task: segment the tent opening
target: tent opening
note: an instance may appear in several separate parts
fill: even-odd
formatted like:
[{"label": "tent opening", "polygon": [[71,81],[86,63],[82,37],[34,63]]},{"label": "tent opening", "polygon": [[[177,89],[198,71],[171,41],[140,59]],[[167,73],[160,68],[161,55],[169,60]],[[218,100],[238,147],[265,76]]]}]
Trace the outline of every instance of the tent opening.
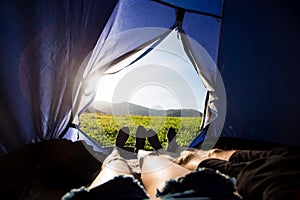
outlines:
[{"label": "tent opening", "polygon": [[[111,114],[107,123],[114,123],[115,129],[109,129],[106,133],[110,136],[105,139],[100,137],[104,129],[96,125],[91,128],[95,133],[93,138],[104,146],[114,144],[117,131],[124,126],[130,126],[130,136],[134,135],[138,120],[132,116],[139,116],[148,117],[142,125],[151,128],[149,124],[153,124],[161,128],[154,131],[167,130],[164,125],[171,116],[186,120],[187,116],[198,117],[198,121],[190,125],[195,127],[196,132],[175,128],[179,136],[181,131],[187,131],[182,134],[183,141],[180,145],[192,147],[199,147],[203,143],[207,136],[211,136],[217,141],[223,127],[225,117],[226,105],[225,91],[221,76],[216,65],[221,19],[220,15],[212,15],[203,10],[201,12],[183,9],[179,6],[168,6],[152,1],[135,4],[139,9],[131,10],[130,1],[121,1],[116,7],[87,62],[78,73],[77,86],[73,93],[73,117],[72,122],[75,126],[89,135],[89,131],[85,129],[84,119],[87,114],[97,121],[105,119],[104,114]],[[154,117],[166,117],[162,123],[154,122]],[[159,13],[163,16],[163,20],[153,21]],[[120,116],[127,116],[126,124],[121,123]],[[140,12],[143,13],[144,18],[140,21],[136,14]],[[163,144],[166,140],[165,133],[159,138]],[[154,9],[157,12],[142,12],[142,10]],[[134,143],[132,136],[128,141],[129,145]],[[124,20],[118,20],[127,18],[127,22],[123,24]]]},{"label": "tent opening", "polygon": [[[207,91],[195,68],[186,54],[182,43],[182,39],[177,29],[174,29],[162,39],[153,42],[140,49],[118,62],[112,64],[109,69],[105,71],[99,79],[95,97],[93,101],[81,115],[80,120],[80,129],[95,140],[102,146],[114,146],[118,130],[125,126],[129,127],[130,135],[126,145],[134,148],[136,127],[141,126],[156,131],[163,146],[167,145],[166,133],[172,126],[177,132],[177,142],[182,146],[188,146],[193,139],[199,134],[203,116]],[[146,149],[151,149],[150,144],[146,142]]]}]

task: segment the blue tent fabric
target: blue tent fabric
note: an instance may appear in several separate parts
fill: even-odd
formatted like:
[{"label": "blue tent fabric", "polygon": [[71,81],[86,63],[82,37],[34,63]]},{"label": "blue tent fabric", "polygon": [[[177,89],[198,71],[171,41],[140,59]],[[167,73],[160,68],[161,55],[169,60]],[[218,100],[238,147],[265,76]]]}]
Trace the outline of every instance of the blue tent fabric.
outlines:
[{"label": "blue tent fabric", "polygon": [[207,129],[205,128],[204,130],[203,128],[200,132],[189,145],[189,148],[201,148],[201,146],[203,143],[207,134]]},{"label": "blue tent fabric", "polygon": [[[116,15],[113,21],[113,27],[109,30],[111,35],[115,35],[124,31],[135,29],[135,28],[150,27],[170,28],[174,25],[176,18],[176,9],[174,9],[154,1],[142,0],[138,1],[134,0],[130,0],[126,1],[120,1],[115,10]],[[186,12],[183,22],[183,29],[185,30],[186,34],[201,44],[209,53],[214,60],[215,60],[217,56],[218,40],[220,32],[220,26],[221,22],[220,19],[215,19],[217,18]]]},{"label": "blue tent fabric", "polygon": [[0,123],[1,127],[0,142],[1,152],[9,152],[15,150],[26,144],[59,137],[66,127],[71,117],[73,80],[82,61],[92,49],[117,1],[92,1],[88,2],[82,1],[28,1],[16,0],[14,1],[0,1],[0,39],[1,49],[0,62],[1,66],[0,81],[1,100],[0,107]]},{"label": "blue tent fabric", "polygon": [[197,1],[189,0],[185,1],[171,0],[160,0],[160,2],[163,2],[173,6],[177,7],[190,11],[199,12],[203,14],[212,15],[217,17],[221,17],[222,16],[223,4],[223,0],[207,0]]},{"label": "blue tent fabric", "polygon": [[299,131],[300,95],[299,91],[300,79],[297,77],[300,72],[299,48],[300,44],[300,15],[297,9],[297,5],[296,1],[285,2],[276,0],[274,1],[244,1],[226,0],[224,8],[224,15],[219,52],[218,65],[221,71],[225,86],[228,104],[225,125],[223,131],[223,136],[256,140],[299,146]]}]

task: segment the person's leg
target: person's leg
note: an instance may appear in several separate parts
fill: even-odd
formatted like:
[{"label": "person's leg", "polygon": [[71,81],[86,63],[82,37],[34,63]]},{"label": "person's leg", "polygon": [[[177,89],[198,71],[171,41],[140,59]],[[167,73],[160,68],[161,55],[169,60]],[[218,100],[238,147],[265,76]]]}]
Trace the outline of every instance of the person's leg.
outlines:
[{"label": "person's leg", "polygon": [[283,148],[275,148],[268,150],[238,150],[230,157],[230,161],[234,163],[247,162],[253,161],[257,159],[268,158],[272,157],[273,156],[287,156],[288,154],[289,153],[287,148],[281,147]]},{"label": "person's leg", "polygon": [[114,148],[114,149],[110,155],[104,160],[101,171],[89,187],[89,189],[91,189],[100,185],[110,180],[111,180],[120,175],[132,175],[132,171],[130,167],[126,162],[120,155],[118,148]]},{"label": "person's leg", "polygon": [[209,158],[216,158],[222,160],[229,161],[230,157],[237,151],[235,150],[227,150],[217,149],[214,149],[210,150],[209,154]]},{"label": "person's leg", "polygon": [[234,150],[226,150],[226,151],[218,149],[207,150],[207,151],[196,149],[188,149],[181,152],[179,157],[176,159],[175,163],[176,163],[188,169],[193,170],[197,169],[198,165],[203,161],[207,159],[210,159],[215,158],[221,160],[228,161],[233,153],[236,151]]},{"label": "person's leg", "polygon": [[[177,158],[178,156],[179,155],[175,152],[164,150],[160,142],[157,134],[153,129],[149,129],[147,132],[147,138],[154,151],[156,152],[156,154],[166,158],[174,162],[174,158]],[[169,142],[170,141],[173,139],[169,138]],[[176,143],[177,145],[176,141],[172,140]],[[174,135],[173,135],[174,137],[176,136]],[[176,150],[175,148],[174,150]]]},{"label": "person's leg", "polygon": [[172,127],[171,126],[168,130],[168,131],[166,135],[168,144],[167,143],[166,151],[172,152],[176,152],[176,151],[179,146],[176,141],[176,134],[177,134],[174,128]]},{"label": "person's leg", "polygon": [[122,149],[123,149],[126,142],[129,137],[130,132],[129,127],[122,127],[118,132],[118,134],[116,138],[116,147],[118,147]]},{"label": "person's leg", "polygon": [[147,135],[147,130],[142,126],[138,126],[136,130],[135,139],[136,137],[136,142],[134,150],[135,153],[139,153],[137,152],[141,149],[143,150],[144,148]]},{"label": "person's leg", "polygon": [[104,161],[102,165],[101,171],[89,187],[89,189],[91,189],[100,185],[110,180],[111,180],[120,175],[132,175],[132,171],[130,167],[127,163],[126,160],[121,157],[120,152],[123,149],[126,142],[129,136],[129,129],[128,127],[124,127],[119,130],[119,131],[115,142],[116,146],[111,153]]},{"label": "person's leg", "polygon": [[127,164],[126,160],[124,160],[120,155],[117,146],[112,152],[105,160],[102,166],[102,170],[101,171],[96,178],[88,188],[84,186],[77,189],[72,189],[61,198],[65,200],[76,199],[131,199],[133,200],[148,199],[148,196],[145,190],[138,180],[134,178],[131,168]]},{"label": "person's leg", "polygon": [[178,144],[176,140],[177,136],[176,130],[172,127],[170,127],[166,135],[167,141],[168,143],[167,144],[166,151],[169,152],[174,153],[179,155],[181,152],[187,149],[186,147],[182,147]]},{"label": "person's leg", "polygon": [[148,141],[155,151],[156,151],[163,148],[160,142],[157,134],[153,129],[149,129],[147,132],[147,137]]},{"label": "person's leg", "polygon": [[166,182],[171,179],[173,178],[177,178],[185,175],[191,172],[191,171],[183,167],[178,165],[162,156],[152,155],[151,154],[144,157],[140,160],[141,172],[141,178],[145,188],[150,197],[150,198],[154,198],[158,188],[158,190],[160,190],[164,187]]}]

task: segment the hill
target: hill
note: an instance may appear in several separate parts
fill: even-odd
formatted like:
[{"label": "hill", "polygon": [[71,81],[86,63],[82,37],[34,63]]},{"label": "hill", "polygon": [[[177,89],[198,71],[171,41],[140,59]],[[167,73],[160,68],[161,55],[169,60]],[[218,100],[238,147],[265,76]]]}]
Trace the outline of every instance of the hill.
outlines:
[{"label": "hill", "polygon": [[131,103],[127,103],[127,102],[111,104],[111,103],[100,101],[94,101],[88,108],[88,112],[103,113],[103,114],[124,115],[131,115],[152,116],[164,116],[185,117],[191,117],[202,116],[202,113],[196,110],[192,109],[175,109],[163,110],[153,109],[145,107]]}]

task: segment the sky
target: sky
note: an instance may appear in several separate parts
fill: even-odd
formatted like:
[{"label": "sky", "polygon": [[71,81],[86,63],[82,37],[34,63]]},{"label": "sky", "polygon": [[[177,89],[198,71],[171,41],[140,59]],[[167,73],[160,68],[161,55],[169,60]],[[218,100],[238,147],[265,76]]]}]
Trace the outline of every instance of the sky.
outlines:
[{"label": "sky", "polygon": [[[204,101],[206,93],[206,90],[200,78],[197,74],[193,66],[185,54],[180,39],[177,35],[176,31],[174,31],[149,53],[144,58],[139,60],[133,64],[117,73],[105,75],[99,80],[95,101],[103,101],[115,103],[128,102],[154,109],[183,109],[181,108],[194,109],[203,111],[204,107]],[[135,58],[141,53],[139,52],[133,56],[111,68],[108,72],[114,72],[130,63]]]}]

